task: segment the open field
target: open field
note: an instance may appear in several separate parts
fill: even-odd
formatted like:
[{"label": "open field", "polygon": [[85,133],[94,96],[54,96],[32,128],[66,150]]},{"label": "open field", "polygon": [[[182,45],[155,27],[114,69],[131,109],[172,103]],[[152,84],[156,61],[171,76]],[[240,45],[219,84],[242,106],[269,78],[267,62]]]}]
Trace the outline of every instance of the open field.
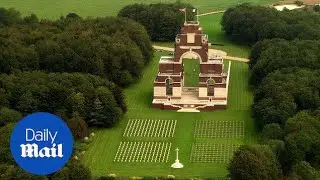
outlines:
[{"label": "open field", "polygon": [[[17,0],[0,0],[0,7],[10,8],[13,7],[17,9],[23,13],[23,15],[28,15],[34,12],[38,17],[43,18],[56,19],[71,12],[74,12],[84,17],[91,16],[91,17],[102,16],[115,16],[122,7],[129,4],[138,3],[154,3],[165,2],[163,3],[174,2],[171,0],[122,0],[118,1],[110,0],[29,0],[25,1]],[[219,0],[215,1],[209,0],[182,0],[182,2],[187,2],[191,3],[200,10],[200,13],[204,13],[219,10],[223,10],[229,7],[246,2],[250,2],[256,4],[269,4],[277,0]]]},{"label": "open field", "polygon": [[[156,53],[154,59],[146,69],[143,76],[139,82],[125,90],[128,106],[128,111],[124,118],[117,127],[111,129],[97,130],[93,141],[86,153],[83,162],[90,167],[94,175],[106,175],[110,173],[114,173],[118,176],[166,176],[171,173],[177,177],[224,177],[227,173],[226,167],[228,160],[237,146],[247,143],[256,143],[254,123],[250,116],[250,106],[252,102],[252,93],[249,91],[247,83],[248,79],[248,64],[240,62],[233,62],[231,70],[231,82],[229,92],[229,101],[228,110],[222,111],[194,113],[180,113],[173,111],[164,111],[151,108],[153,89],[153,80],[158,68],[158,62],[160,55],[167,55],[168,51],[161,53]],[[215,137],[201,137],[195,136],[196,128],[197,123],[202,123],[202,121],[219,121],[225,130]],[[169,132],[171,125],[167,125],[169,121],[165,122],[160,120],[176,120],[175,131],[174,129],[173,137],[169,136],[150,135],[148,130],[151,126],[146,120],[157,120],[152,126],[163,127]],[[180,148],[179,159],[186,166],[182,169],[173,169],[169,166],[174,162],[176,146]],[[128,123],[132,123],[133,119],[140,119],[135,135],[129,136],[124,132],[132,132],[126,129]],[[227,134],[235,128],[238,128],[239,134]],[[202,156],[201,152],[209,147],[210,151]],[[154,151],[158,152],[154,157],[149,154]],[[143,150],[139,155],[137,150],[139,148]],[[224,155],[224,150],[228,150],[228,154]],[[128,156],[122,156],[123,153],[128,154]],[[153,148],[158,145],[161,148]],[[167,150],[171,151],[167,155]]]}]

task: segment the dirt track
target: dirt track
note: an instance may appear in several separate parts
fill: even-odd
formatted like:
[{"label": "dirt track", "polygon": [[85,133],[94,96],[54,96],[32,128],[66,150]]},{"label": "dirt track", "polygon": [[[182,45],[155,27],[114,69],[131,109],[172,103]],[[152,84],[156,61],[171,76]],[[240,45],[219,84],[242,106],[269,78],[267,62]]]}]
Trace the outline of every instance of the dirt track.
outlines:
[{"label": "dirt track", "polygon": [[[225,59],[236,61],[245,62],[249,62],[249,59],[245,58],[236,57],[230,56],[228,56],[226,52],[219,50],[213,49],[209,49],[209,56],[213,57],[214,56],[221,56]],[[162,50],[167,51],[173,52],[174,50],[174,48],[159,46],[153,45],[154,49]],[[192,55],[189,55],[185,56],[185,58],[193,58],[196,56]]]}]

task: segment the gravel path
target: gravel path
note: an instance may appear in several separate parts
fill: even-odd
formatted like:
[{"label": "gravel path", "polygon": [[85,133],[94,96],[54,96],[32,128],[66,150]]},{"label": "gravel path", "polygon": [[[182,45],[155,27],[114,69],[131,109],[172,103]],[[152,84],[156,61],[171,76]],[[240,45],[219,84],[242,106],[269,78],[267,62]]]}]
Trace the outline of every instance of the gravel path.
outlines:
[{"label": "gravel path", "polygon": [[225,11],[226,10],[223,10],[219,11],[215,11],[201,14],[198,15],[199,17],[202,16],[214,14],[224,13]]},{"label": "gravel path", "polygon": [[[236,61],[245,62],[249,62],[249,59],[245,58],[238,57],[228,56],[226,52],[224,51],[213,49],[209,49],[209,56],[221,56],[225,59]],[[159,46],[153,45],[154,49],[168,51],[173,52],[174,50],[174,48]],[[195,55],[191,55],[193,54],[185,56],[185,58],[191,58],[189,59],[195,58]]]}]

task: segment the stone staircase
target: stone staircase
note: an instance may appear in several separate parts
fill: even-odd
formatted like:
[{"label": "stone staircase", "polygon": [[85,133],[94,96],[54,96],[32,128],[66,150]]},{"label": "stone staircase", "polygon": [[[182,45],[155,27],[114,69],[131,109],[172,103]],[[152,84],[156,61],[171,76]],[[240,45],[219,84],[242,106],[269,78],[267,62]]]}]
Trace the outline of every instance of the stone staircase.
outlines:
[{"label": "stone staircase", "polygon": [[178,112],[200,112],[200,111],[194,108],[182,108],[178,110],[176,111]]}]

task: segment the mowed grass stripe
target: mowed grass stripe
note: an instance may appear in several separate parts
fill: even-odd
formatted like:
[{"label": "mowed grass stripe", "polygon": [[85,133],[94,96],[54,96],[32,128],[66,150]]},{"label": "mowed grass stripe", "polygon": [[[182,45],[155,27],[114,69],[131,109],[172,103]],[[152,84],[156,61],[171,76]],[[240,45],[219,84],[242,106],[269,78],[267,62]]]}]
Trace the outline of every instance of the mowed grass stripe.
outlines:
[{"label": "mowed grass stripe", "polygon": [[253,95],[249,88],[248,79],[249,78],[248,65],[245,63],[232,61],[230,79],[229,89],[228,96],[228,108],[234,110],[249,110],[253,101]]}]

